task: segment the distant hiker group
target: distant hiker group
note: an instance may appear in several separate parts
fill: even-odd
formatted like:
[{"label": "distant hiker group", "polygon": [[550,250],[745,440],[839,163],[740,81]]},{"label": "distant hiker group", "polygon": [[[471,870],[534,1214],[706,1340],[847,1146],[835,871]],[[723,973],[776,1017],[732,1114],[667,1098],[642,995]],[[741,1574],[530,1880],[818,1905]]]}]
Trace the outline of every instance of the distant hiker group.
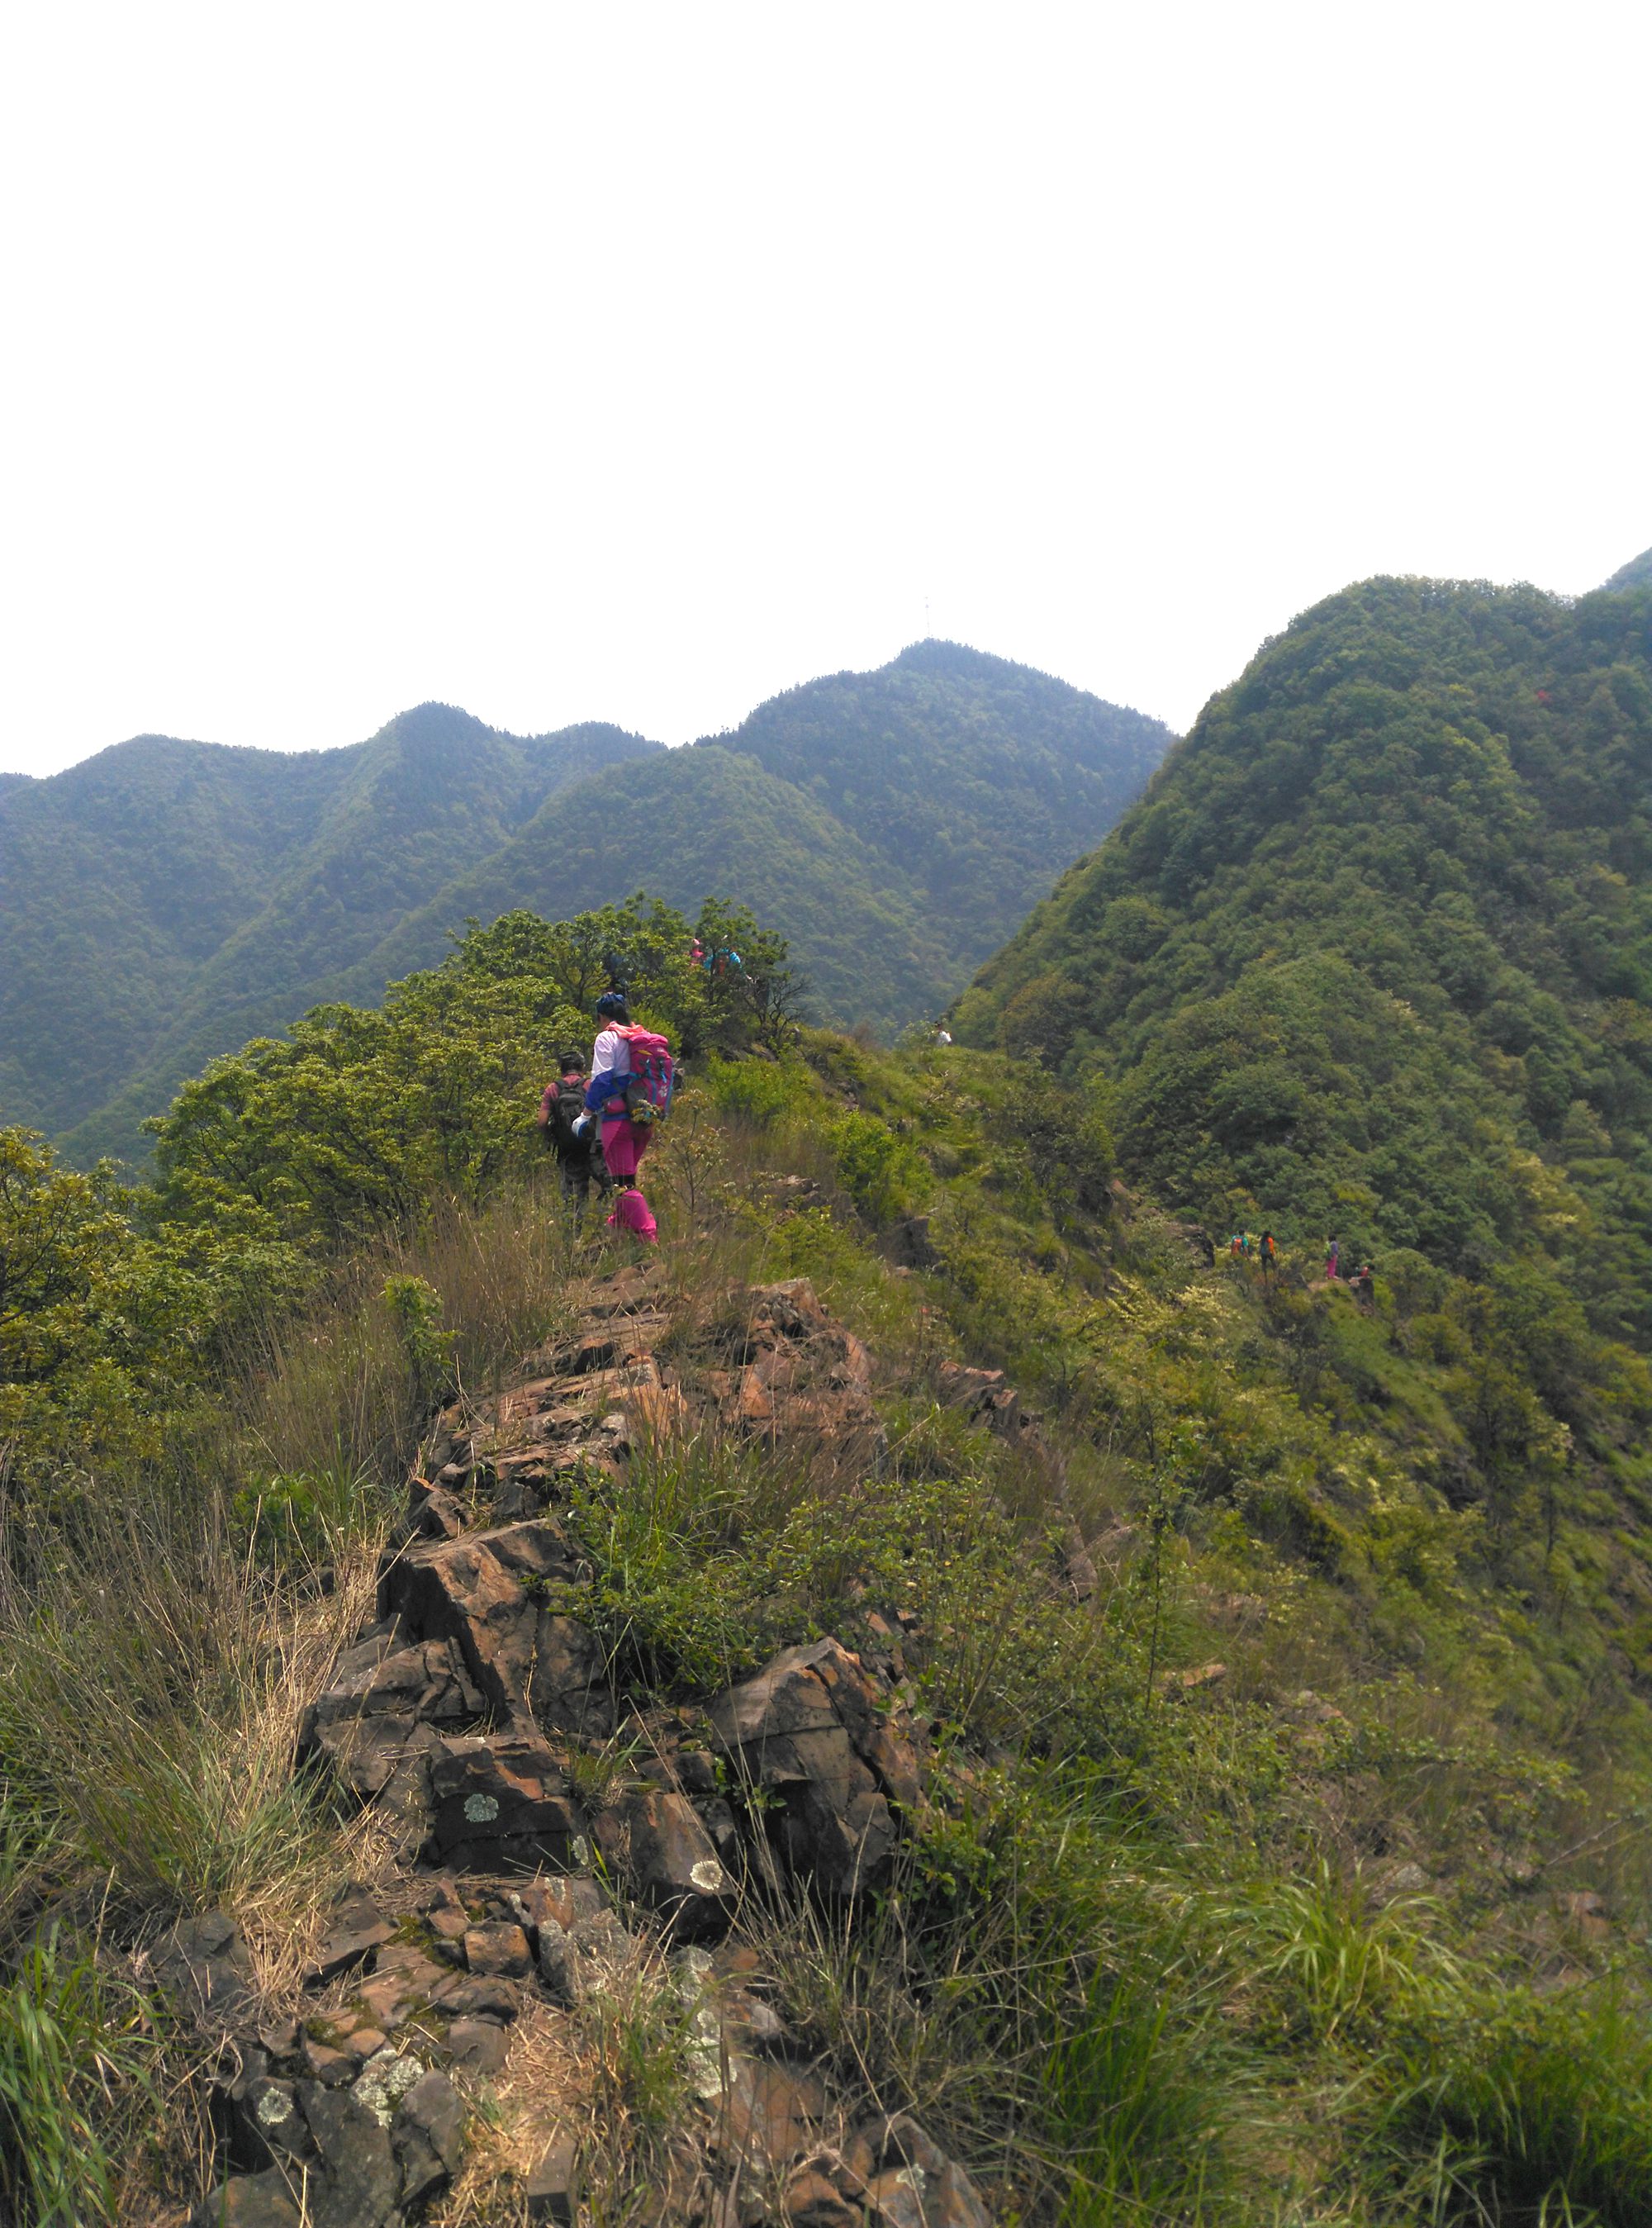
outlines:
[{"label": "distant hiker group", "polygon": [[[1222,1248],[1231,1259],[1258,1264],[1265,1281],[1271,1282],[1279,1271],[1280,1252],[1271,1231],[1264,1231],[1259,1237],[1243,1230],[1230,1233]],[[1368,1260],[1344,1277],[1341,1266],[1341,1252],[1340,1239],[1333,1236],[1326,1240],[1322,1278],[1329,1283],[1344,1282],[1361,1306],[1368,1309],[1374,1302],[1373,1269]],[[1213,1265],[1218,1248],[1203,1232],[1198,1233],[1207,1265]]]},{"label": "distant hiker group", "polygon": [[573,1051],[560,1056],[558,1078],[541,1094],[538,1120],[547,1144],[558,1162],[563,1200],[582,1219],[594,1183],[602,1195],[617,1194],[606,1223],[646,1244],[656,1242],[656,1222],[637,1182],[638,1165],[671,1103],[676,1072],[667,1038],[632,1023],[624,992],[611,989],[596,1002],[599,1028],[587,1070]]}]

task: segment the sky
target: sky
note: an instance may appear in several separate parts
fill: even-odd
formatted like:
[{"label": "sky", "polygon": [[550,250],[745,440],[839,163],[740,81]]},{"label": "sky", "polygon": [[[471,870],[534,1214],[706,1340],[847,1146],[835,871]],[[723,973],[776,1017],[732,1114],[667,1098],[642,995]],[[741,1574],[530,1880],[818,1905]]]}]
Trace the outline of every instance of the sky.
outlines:
[{"label": "sky", "polygon": [[48,773],[138,732],[286,748],[349,743],[431,697],[522,733],[601,717],[673,743],[735,724],[764,697],[823,672],[878,664],[927,632],[1021,660],[1183,727],[1271,632],[1347,581],[1381,571],[1531,580],[1578,592],[1652,541],[1645,115],[1652,10],[1626,4],[1085,4],[631,0],[625,5],[361,0],[10,3],[0,24],[0,769]]}]

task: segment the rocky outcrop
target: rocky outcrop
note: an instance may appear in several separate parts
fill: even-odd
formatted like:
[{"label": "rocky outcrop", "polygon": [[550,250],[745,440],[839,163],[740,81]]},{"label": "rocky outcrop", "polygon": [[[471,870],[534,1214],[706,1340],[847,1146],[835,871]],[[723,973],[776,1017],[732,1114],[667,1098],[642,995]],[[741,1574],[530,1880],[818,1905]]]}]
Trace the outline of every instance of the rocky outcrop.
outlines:
[{"label": "rocky outcrop", "polygon": [[[571,1481],[598,1467],[617,1479],[647,1433],[683,1421],[873,1468],[884,1456],[867,1353],[800,1279],[736,1295],[663,1365],[656,1347],[665,1324],[658,1269],[630,1270],[592,1288],[573,1335],[533,1355],[513,1386],[443,1412],[411,1487],[407,1519],[381,1566],[375,1617],[304,1717],[301,1758],[398,1823],[404,1867],[389,1886],[344,1888],[308,1975],[311,2007],[297,2021],[259,2025],[247,1956],[227,1917],[202,1919],[156,1949],[154,1969],[222,2044],[216,2107],[229,2178],[196,2218],[266,2228],[393,2228],[449,2184],[463,2157],[465,2084],[498,2072],[523,2014],[561,2019],[629,1973],[679,1987],[692,2005],[705,2124],[697,2178],[661,2210],[731,2227],[761,2218],[980,2228],[980,2208],[956,2167],[935,2171],[891,2150],[887,2129],[851,2126],[774,2011],[745,1950],[719,1948],[751,1880],[789,1875],[842,1903],[884,1877],[920,1795],[915,1738],[885,1673],[900,1646],[863,1659],[834,1638],[790,1649],[700,1709],[676,1709],[624,1685],[597,1629],[577,1613],[592,1580],[562,1505]],[[532,2218],[569,2221],[578,2198],[578,2146],[548,2125],[541,2162],[522,2196]],[[631,1925],[614,1909],[599,1875],[623,1889]]]},{"label": "rocky outcrop", "polygon": [[900,1814],[914,1810],[919,1796],[916,1758],[910,1738],[888,1713],[888,1700],[848,1650],[830,1638],[784,1652],[760,1672],[712,1702],[708,1712],[714,1743],[746,1797],[768,1798],[757,1809],[788,1868],[837,1898],[851,1896],[885,1876],[900,1830]]}]

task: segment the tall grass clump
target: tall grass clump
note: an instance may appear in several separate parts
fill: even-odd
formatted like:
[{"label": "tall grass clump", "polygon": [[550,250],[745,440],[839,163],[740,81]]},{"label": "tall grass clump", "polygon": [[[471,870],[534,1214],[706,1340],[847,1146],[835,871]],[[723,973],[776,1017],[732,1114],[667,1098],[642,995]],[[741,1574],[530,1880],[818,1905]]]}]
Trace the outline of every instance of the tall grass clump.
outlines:
[{"label": "tall grass clump", "polygon": [[1232,2181],[1228,2147],[1240,2102],[1230,2052],[1223,2051],[1208,2018],[1177,2022],[1169,1994],[1146,1975],[1098,1975],[1077,2030],[1051,2053],[1047,2071],[1049,2110],[1071,2181],[1061,2218],[1066,2228],[1130,2228],[1143,2221],[1194,2223],[1226,2212]]},{"label": "tall grass clump", "polygon": [[244,1342],[220,1431],[230,1434],[223,1460],[259,1463],[272,1473],[311,1476],[339,1472],[399,1485],[434,1403],[451,1391],[489,1391],[524,1352],[553,1334],[569,1316],[568,1285],[589,1264],[579,1258],[575,1233],[550,1188],[527,1178],[477,1204],[439,1200],[420,1226],[385,1236],[337,1264],[312,1308],[265,1324]]},{"label": "tall grass clump", "polygon": [[37,1835],[42,1886],[55,1896],[92,1895],[133,1919],[224,1903],[238,1913],[253,1941],[283,1942],[283,1956],[298,1958],[307,1918],[368,1823],[340,1824],[293,1775],[292,1758],[300,1713],[370,1610],[373,1557],[368,1542],[336,1565],[330,1591],[264,1565],[236,1539],[222,1505],[138,1495],[87,1513],[74,1543],[30,1532],[26,1513],[10,1510],[0,1564],[0,1747],[13,1801]]},{"label": "tall grass clump", "polygon": [[0,1989],[0,2187],[5,2219],[35,2228],[86,2228],[114,2218],[118,2180],[109,2147],[112,2122],[121,2104],[132,2099],[145,2071],[146,2053],[137,2033],[136,2005],[122,2001],[89,1955],[73,1950],[52,1930],[35,1938]]},{"label": "tall grass clump", "polygon": [[1546,1998],[1524,1989],[1442,1994],[1393,2043],[1374,2075],[1383,2102],[1375,2124],[1378,2147],[1400,2154],[1437,2158],[1443,2218],[1502,2228],[1642,2227],[1652,2218],[1652,2025],[1646,2005],[1621,1982],[1610,1981]]}]

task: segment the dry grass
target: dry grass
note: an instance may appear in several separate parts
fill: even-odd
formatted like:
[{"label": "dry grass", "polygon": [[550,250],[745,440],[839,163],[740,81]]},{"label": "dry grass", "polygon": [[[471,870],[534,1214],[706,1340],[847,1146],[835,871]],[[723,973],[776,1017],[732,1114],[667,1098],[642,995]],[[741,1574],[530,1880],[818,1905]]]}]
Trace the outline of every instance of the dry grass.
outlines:
[{"label": "dry grass", "polygon": [[530,1178],[477,1207],[456,1200],[439,1201],[424,1227],[406,1236],[387,1237],[342,1265],[320,1303],[299,1319],[268,1327],[248,1345],[228,1400],[228,1465],[252,1460],[277,1473],[339,1472],[399,1482],[415,1450],[425,1418],[394,1318],[381,1297],[387,1277],[419,1277],[439,1296],[443,1325],[453,1336],[453,1373],[459,1386],[478,1394],[492,1391],[521,1354],[561,1329],[571,1314],[567,1288],[603,1248],[595,1235],[576,1235],[552,1185]]},{"label": "dry grass", "polygon": [[237,1552],[213,1512],[120,1504],[84,1532],[74,1552],[19,1553],[17,1512],[9,1512],[9,1553],[0,1557],[0,1641],[7,1664],[0,1688],[0,1738],[13,1764],[11,1799],[43,1828],[42,1850],[58,1890],[137,1922],[222,1903],[241,1923],[264,1985],[277,2000],[294,1993],[320,1907],[348,1873],[375,1873],[383,1862],[382,1830],[366,1815],[343,1820],[323,1810],[292,1777],[298,1718],[371,1612],[375,1542],[364,1540],[335,1565],[331,1590],[265,1573]]}]

